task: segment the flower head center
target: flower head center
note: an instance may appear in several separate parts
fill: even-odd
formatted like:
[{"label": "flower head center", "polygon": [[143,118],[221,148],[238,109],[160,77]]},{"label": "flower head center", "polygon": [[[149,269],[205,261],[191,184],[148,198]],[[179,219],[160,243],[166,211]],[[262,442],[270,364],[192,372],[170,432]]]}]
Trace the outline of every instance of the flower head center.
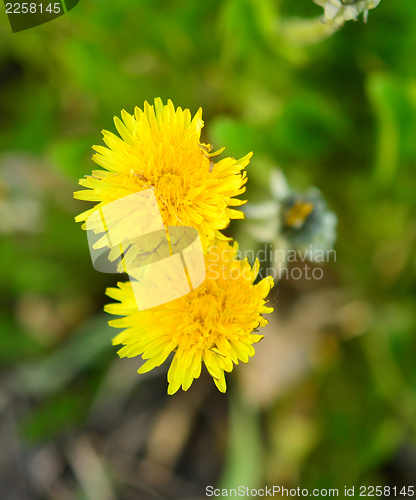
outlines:
[{"label": "flower head center", "polygon": [[285,222],[288,227],[292,227],[298,229],[303,225],[309,215],[313,211],[314,207],[313,203],[299,200],[292,206],[285,211]]},{"label": "flower head center", "polygon": [[157,183],[157,190],[161,197],[164,204],[175,207],[183,200],[185,193],[185,189],[184,182],[182,177],[176,174],[172,173],[167,173],[162,175],[159,179]]}]

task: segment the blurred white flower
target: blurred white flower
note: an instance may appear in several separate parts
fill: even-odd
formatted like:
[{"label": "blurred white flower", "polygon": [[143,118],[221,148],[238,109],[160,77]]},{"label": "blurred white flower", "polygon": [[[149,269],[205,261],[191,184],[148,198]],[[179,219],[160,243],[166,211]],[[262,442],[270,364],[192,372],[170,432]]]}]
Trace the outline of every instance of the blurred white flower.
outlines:
[{"label": "blurred white flower", "polygon": [[327,203],[318,189],[312,187],[303,193],[298,193],[290,189],[284,176],[280,170],[273,170],[271,174],[270,188],[273,199],[259,204],[248,204],[244,210],[247,219],[246,228],[249,234],[256,240],[263,243],[272,241],[276,247],[286,250],[293,250],[303,252],[310,260],[314,260],[316,256],[332,249],[336,238],[337,216],[328,209]]},{"label": "blurred white flower", "polygon": [[324,15],[323,20],[324,22],[333,21],[343,24],[345,21],[357,19],[360,14],[363,13],[365,22],[367,19],[368,11],[378,6],[381,0],[314,0],[314,2],[324,8]]}]

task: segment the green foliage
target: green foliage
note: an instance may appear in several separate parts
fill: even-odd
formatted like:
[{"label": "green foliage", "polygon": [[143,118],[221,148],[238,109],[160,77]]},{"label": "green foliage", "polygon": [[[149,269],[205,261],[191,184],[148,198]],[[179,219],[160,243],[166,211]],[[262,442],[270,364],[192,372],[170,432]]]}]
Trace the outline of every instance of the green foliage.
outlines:
[{"label": "green foliage", "polygon": [[[91,205],[71,199],[79,178],[93,170],[91,145],[101,143],[101,129],[115,130],[112,117],[160,96],[194,112],[202,106],[204,122],[203,139],[236,158],[255,151],[248,172],[248,201],[267,200],[269,171],[278,164],[295,190],[318,186],[339,220],[336,262],[328,269],[332,281],[311,288],[283,280],[276,313],[285,317],[300,300],[328,285],[346,304],[359,305],[343,323],[337,320],[341,312],[334,306],[323,335],[318,368],[308,358],[303,376],[267,405],[253,409],[246,405],[244,384],[230,397],[227,436],[205,442],[186,441],[181,457],[195,446],[204,471],[203,454],[210,457],[204,476],[195,469],[189,480],[204,488],[210,479],[226,487],[282,482],[292,487],[319,488],[384,484],[396,485],[405,476],[391,470],[404,447],[416,447],[415,286],[416,212],[416,67],[413,60],[416,41],[416,4],[408,0],[383,1],[369,15],[368,23],[350,22],[323,43],[301,46],[286,38],[282,27],[288,18],[320,15],[323,10],[308,0],[208,0],[200,2],[149,0],[83,1],[60,19],[26,32],[9,35],[6,19],[0,19],[0,218],[5,219],[2,201],[14,196],[36,200],[42,210],[39,228],[4,231],[0,236],[0,356],[12,401],[27,401],[18,419],[23,438],[22,447],[56,443],[69,431],[82,435],[85,422],[100,429],[90,409],[103,387],[117,387],[118,397],[108,411],[109,427],[103,426],[103,449],[107,449],[107,435],[134,427],[136,412],[141,426],[132,441],[151,432],[147,421],[158,421],[158,412],[169,408],[164,395],[164,380],[146,380],[134,394],[138,406],[128,406],[131,383],[109,367],[117,354],[101,307],[110,300],[103,296],[104,287],[114,285],[119,277],[97,273],[92,267],[85,234],[72,219]],[[113,467],[146,456],[146,436],[141,445],[123,460],[113,460]],[[243,220],[230,227],[230,234],[247,243]],[[170,472],[180,475],[186,469],[179,460]],[[209,425],[218,430],[225,422],[215,416]],[[136,481],[136,467],[130,475]]]}]

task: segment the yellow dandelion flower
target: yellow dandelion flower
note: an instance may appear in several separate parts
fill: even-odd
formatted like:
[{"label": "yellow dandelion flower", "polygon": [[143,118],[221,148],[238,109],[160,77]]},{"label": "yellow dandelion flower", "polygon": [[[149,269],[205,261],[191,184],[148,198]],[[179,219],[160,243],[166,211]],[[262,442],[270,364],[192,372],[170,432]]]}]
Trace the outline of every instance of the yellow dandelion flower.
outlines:
[{"label": "yellow dandelion flower", "polygon": [[234,198],[245,192],[246,174],[243,170],[249,163],[252,153],[248,154],[239,161],[228,157],[215,163],[212,159],[223,151],[212,152],[212,145],[200,143],[201,130],[203,125],[201,108],[192,119],[189,109],[175,108],[170,99],[167,105],[163,105],[161,99],[157,98],[154,105],[144,104],[144,111],[136,107],[133,116],[122,110],[122,121],[115,116],[115,125],[121,138],[107,131],[103,131],[103,138],[106,146],[94,146],[95,154],[92,159],[105,170],[93,170],[92,175],[80,180],[79,184],[88,189],[75,192],[74,197],[81,200],[99,202],[95,207],[75,217],[77,222],[85,222],[94,211],[115,200],[150,188],[154,190],[165,227],[175,225],[190,226],[197,229],[201,237],[225,239],[219,231],[227,227],[231,219],[243,219],[243,212],[229,207],[242,205],[245,201]]},{"label": "yellow dandelion flower", "polygon": [[273,284],[272,278],[268,277],[253,285],[259,269],[258,261],[251,267],[247,260],[238,260],[238,246],[236,242],[232,247],[227,241],[217,240],[208,250],[205,257],[207,276],[203,284],[183,297],[162,305],[143,311],[138,310],[130,282],[118,283],[118,288],[107,288],[107,295],[119,301],[105,306],[106,312],[124,317],[108,322],[112,326],[125,329],[113,339],[113,345],[124,344],[118,353],[120,357],[132,357],[140,355],[146,360],[137,373],[145,373],[162,364],[168,357],[171,352],[175,353],[168,372],[168,393],[173,394],[181,387],[186,391],[200,375],[203,361],[220,392],[226,392],[225,372],[231,372],[234,364],[238,364],[239,360],[246,363],[255,352],[253,344],[261,340],[264,336],[252,332],[268,323],[263,314],[272,312],[273,308],[265,307],[266,298]]}]

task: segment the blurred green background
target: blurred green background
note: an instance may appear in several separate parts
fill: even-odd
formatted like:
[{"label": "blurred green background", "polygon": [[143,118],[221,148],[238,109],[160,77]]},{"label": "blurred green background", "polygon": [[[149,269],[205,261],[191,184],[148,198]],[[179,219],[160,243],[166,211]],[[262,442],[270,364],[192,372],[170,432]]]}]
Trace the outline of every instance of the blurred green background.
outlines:
[{"label": "blurred green background", "polygon": [[[82,0],[71,12],[46,25],[12,35],[4,9],[0,15],[0,500],[50,499],[57,500],[203,499],[208,485],[230,488],[282,485],[288,488],[336,488],[385,485],[399,488],[416,484],[416,277],[416,4],[407,0],[383,1],[370,14],[368,23],[350,22],[325,42],[304,46],[286,40],[281,28],[285,18],[320,15],[322,10],[310,0],[122,0]],[[86,235],[73,217],[91,205],[71,199],[78,180],[93,169],[91,145],[101,143],[101,129],[115,131],[112,118],[157,97],[195,113],[202,106],[205,124],[203,139],[233,157],[255,152],[248,170],[248,200],[267,199],[270,168],[278,165],[296,190],[313,185],[320,189],[339,218],[336,262],[326,265],[322,281],[282,280],[270,295],[275,312],[250,364],[238,366],[228,378],[228,393],[221,396],[205,374],[187,392],[167,397],[166,367],[138,376],[139,359],[120,360],[110,342],[116,331],[107,326],[105,287],[114,285],[119,277],[97,273],[91,265]],[[244,234],[244,220],[232,224],[229,234]]]}]

